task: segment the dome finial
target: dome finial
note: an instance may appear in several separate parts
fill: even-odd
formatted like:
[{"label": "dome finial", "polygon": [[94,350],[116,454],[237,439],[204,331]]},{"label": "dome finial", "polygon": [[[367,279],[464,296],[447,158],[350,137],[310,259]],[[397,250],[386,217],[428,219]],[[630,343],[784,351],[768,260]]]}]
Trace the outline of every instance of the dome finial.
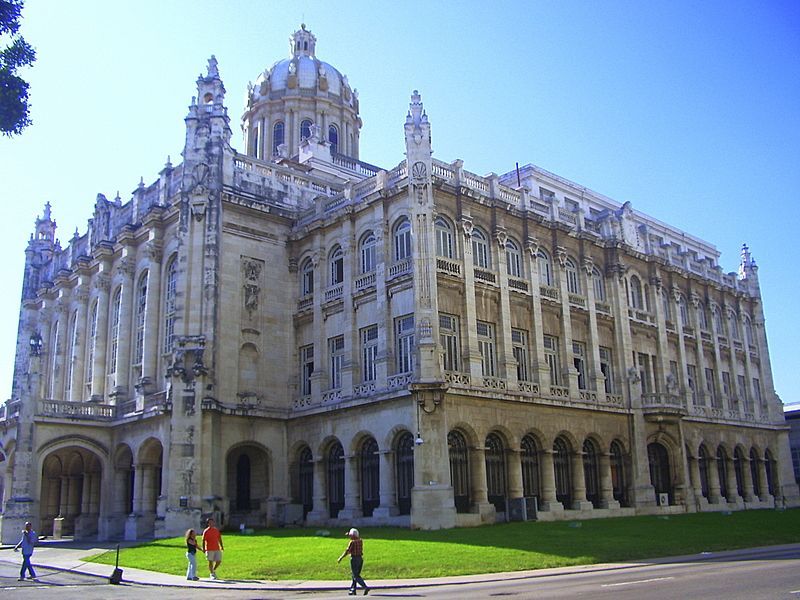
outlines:
[{"label": "dome finial", "polygon": [[293,33],[290,39],[290,56],[296,58],[302,56],[315,57],[315,48],[316,38],[306,27],[305,23],[301,23],[301,28]]}]

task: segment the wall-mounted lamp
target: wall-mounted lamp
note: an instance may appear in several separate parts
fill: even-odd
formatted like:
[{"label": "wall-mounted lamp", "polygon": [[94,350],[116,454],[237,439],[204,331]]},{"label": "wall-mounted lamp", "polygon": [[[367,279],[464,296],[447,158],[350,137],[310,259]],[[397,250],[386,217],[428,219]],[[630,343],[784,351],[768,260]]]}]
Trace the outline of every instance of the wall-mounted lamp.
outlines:
[{"label": "wall-mounted lamp", "polygon": [[421,429],[420,415],[422,411],[426,414],[432,414],[437,410],[442,400],[436,396],[432,397],[430,408],[425,396],[423,394],[422,398],[417,401],[417,432],[414,443],[417,447],[421,445],[425,442],[420,433]]},{"label": "wall-mounted lamp", "polygon": [[40,356],[42,351],[43,343],[42,339],[38,332],[34,332],[31,336],[29,342],[32,356]]}]

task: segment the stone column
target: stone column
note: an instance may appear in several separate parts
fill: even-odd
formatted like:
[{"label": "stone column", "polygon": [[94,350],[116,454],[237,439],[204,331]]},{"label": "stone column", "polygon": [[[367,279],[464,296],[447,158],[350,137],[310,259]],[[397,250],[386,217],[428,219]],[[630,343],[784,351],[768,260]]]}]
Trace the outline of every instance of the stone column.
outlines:
[{"label": "stone column", "polygon": [[523,497],[524,493],[522,475],[521,451],[516,449],[509,449],[506,454],[507,458],[507,473],[508,479],[507,486],[509,499],[515,499]]},{"label": "stone column", "polygon": [[67,341],[69,334],[69,316],[68,307],[65,299],[58,299],[56,306],[57,323],[55,348],[50,349],[54,354],[54,360],[52,361],[53,369],[51,375],[52,386],[51,389],[51,398],[57,400],[62,400],[65,387],[66,363],[68,359],[66,355]]},{"label": "stone column", "polygon": [[658,368],[653,364],[653,370],[658,372],[653,375],[654,392],[658,393],[664,391],[667,374],[670,373],[669,358],[669,346],[666,328],[666,316],[664,308],[664,295],[668,293],[662,284],[662,280],[660,276],[656,275],[650,278],[650,285],[652,296],[651,304],[655,311],[658,335],[657,342],[657,356],[654,363],[657,363]]},{"label": "stone column", "polygon": [[373,516],[378,517],[386,517],[398,514],[396,494],[396,488],[395,467],[394,463],[395,453],[393,450],[385,450],[379,452],[380,460],[380,488],[379,492],[380,504],[373,512]]},{"label": "stone column", "polygon": [[571,473],[573,493],[573,503],[572,508],[575,510],[591,510],[593,507],[592,503],[587,500],[586,493],[585,475],[583,461],[584,453],[577,451],[570,455],[571,465]]},{"label": "stone column", "polygon": [[138,464],[134,466],[134,484],[133,507],[133,514],[137,515],[143,513],[144,489],[144,469],[143,465]]},{"label": "stone column", "polygon": [[543,450],[541,454],[541,469],[542,481],[541,498],[539,504],[540,510],[554,512],[561,512],[564,508],[562,504],[557,501],[554,469],[553,452],[550,450]]},{"label": "stone column", "polygon": [[465,322],[463,331],[467,332],[465,342],[462,347],[465,363],[465,370],[469,373],[474,385],[482,380],[482,365],[477,336],[477,322],[475,298],[474,268],[471,237],[473,229],[472,217],[463,214],[461,223],[463,231],[464,291],[464,316]]},{"label": "stone column", "polygon": [[105,400],[106,362],[108,335],[108,323],[110,279],[107,273],[101,271],[97,276],[94,283],[97,290],[97,310],[92,372],[91,401],[101,402]]},{"label": "stone column", "polygon": [[[695,383],[696,390],[697,404],[701,406],[707,406],[711,403],[707,398],[707,388],[705,370],[706,364],[702,334],[702,330],[700,326],[700,320],[696,310],[697,329],[695,343],[696,341],[696,360],[697,358],[696,371],[697,379]],[[692,302],[695,308],[699,310],[700,297],[696,292],[692,292]],[[708,312],[705,316],[708,322]],[[705,312],[706,308],[704,305],[703,309]],[[711,335],[713,339],[713,333]]]},{"label": "stone column", "polygon": [[153,382],[158,382],[157,371],[159,352],[159,328],[161,305],[161,273],[162,247],[161,243],[153,239],[146,245],[146,252],[149,260],[144,337],[142,364],[142,383]]},{"label": "stone column", "polygon": [[513,352],[511,313],[508,280],[508,272],[506,252],[507,235],[504,228],[496,230],[494,235],[497,245],[500,300],[500,318],[498,324],[497,339],[500,345],[497,355],[500,363],[504,364],[504,369],[498,369],[498,376],[506,378],[507,389],[516,391],[518,387],[517,380],[517,362]]},{"label": "stone column", "polygon": [[723,500],[721,495],[719,475],[717,464],[717,458],[710,455],[707,459],[707,465],[708,481],[709,495],[708,500],[710,504],[720,504]]},{"label": "stone column", "polygon": [[593,278],[594,265],[593,258],[584,255],[581,271],[588,309],[588,320],[587,359],[588,373],[587,371],[588,388],[596,390],[597,402],[604,402],[606,397],[605,386],[605,378],[600,367],[600,351],[596,301]]},{"label": "stone column", "polygon": [[733,459],[730,457],[726,457],[727,491],[727,498],[728,502],[737,504],[742,502],[742,498],[739,496]]},{"label": "stone column", "polygon": [[699,460],[697,457],[689,458],[689,465],[691,482],[694,492],[695,501],[701,504],[706,500],[702,493],[702,485],[699,466]]},{"label": "stone column", "polygon": [[767,474],[766,468],[768,468],[766,459],[761,459],[759,465],[758,472],[760,495],[760,500],[765,503],[771,503],[774,499],[769,490]]},{"label": "stone column", "polygon": [[352,300],[354,279],[360,272],[356,265],[360,257],[350,230],[350,221],[346,221],[341,242],[343,254],[343,320],[346,328],[343,360],[341,378],[341,394],[345,397],[352,396],[354,385],[358,384],[360,380],[359,376],[361,364],[359,332],[356,320],[356,308]]},{"label": "stone column", "polygon": [[357,455],[345,455],[344,483],[344,507],[339,513],[339,519],[353,519],[363,516],[360,501],[360,480],[358,471],[359,463]]},{"label": "stone column", "polygon": [[118,267],[122,277],[122,285],[120,307],[117,358],[114,394],[117,404],[128,397],[131,359],[131,348],[134,341],[131,332],[133,320],[132,308],[133,300],[133,277],[135,270],[134,258],[124,257]]},{"label": "stone column", "polygon": [[75,331],[75,337],[72,350],[72,378],[70,386],[71,393],[70,400],[74,402],[81,402],[85,400],[85,364],[84,359],[86,355],[87,341],[87,324],[88,302],[89,295],[86,287],[82,285],[76,288],[73,295],[77,304]]},{"label": "stone column", "polygon": [[602,453],[599,455],[600,485],[600,508],[615,509],[620,508],[620,503],[613,497],[613,485],[611,467],[610,453]]},{"label": "stone column", "polygon": [[544,353],[543,322],[541,308],[541,288],[539,278],[538,261],[539,241],[534,237],[529,237],[526,242],[526,248],[528,252],[528,264],[530,276],[531,302],[531,315],[533,329],[531,339],[532,369],[537,375],[540,394],[548,393],[551,384],[549,370]]},{"label": "stone column", "polygon": [[[726,408],[723,401],[722,367],[722,363],[720,350],[719,337],[724,334],[724,330],[718,330],[713,310],[711,322],[714,357],[714,384],[715,390],[714,395],[717,400],[712,399],[712,406],[719,408]],[[716,311],[720,311],[720,322],[724,316],[721,314],[722,308],[718,306]]]},{"label": "stone column", "polygon": [[568,388],[570,398],[579,398],[578,372],[574,365],[573,358],[573,340],[571,322],[571,312],[566,278],[567,250],[559,245],[556,249],[556,263],[558,267],[558,282],[561,307],[561,335],[559,336],[560,352],[562,359],[562,372],[564,376],[563,386]]},{"label": "stone column", "polygon": [[314,368],[311,378],[312,402],[317,403],[321,402],[322,392],[328,388],[328,352],[326,334],[322,308],[324,301],[325,290],[327,279],[327,273],[326,269],[327,261],[323,258],[326,249],[322,246],[318,246],[311,258],[314,269],[314,290],[313,321],[315,325],[313,329],[314,341]]},{"label": "stone column", "polygon": [[313,463],[313,489],[312,510],[307,514],[307,523],[318,523],[322,522],[328,518],[326,479],[326,462],[322,459],[315,459]]},{"label": "stone column", "polygon": [[469,453],[471,477],[471,492],[473,503],[479,507],[488,504],[488,493],[486,476],[485,457],[485,449],[482,447],[473,447]]}]

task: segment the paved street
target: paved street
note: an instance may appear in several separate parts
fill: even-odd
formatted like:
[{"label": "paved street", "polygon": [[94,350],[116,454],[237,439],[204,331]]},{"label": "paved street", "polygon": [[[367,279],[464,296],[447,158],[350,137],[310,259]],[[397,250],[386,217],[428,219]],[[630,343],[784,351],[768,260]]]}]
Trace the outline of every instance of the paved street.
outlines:
[{"label": "paved street", "polygon": [[[702,598],[706,600],[800,599],[800,544],[702,556],[673,562],[668,560],[633,566],[618,564],[543,571],[433,580],[372,582],[375,587],[369,597],[388,598],[474,599],[511,596],[521,599],[547,599],[590,598],[594,600],[673,600],[677,598]],[[4,550],[0,555],[0,589],[3,599],[30,598],[104,600],[110,597],[166,600],[187,598],[268,600],[282,598],[327,599],[346,597],[346,582],[306,582],[302,584],[283,582],[221,581],[217,584],[203,580],[198,586],[184,587],[180,578],[155,574],[149,580],[158,585],[147,585],[148,573],[128,569],[132,579],[118,586],[109,586],[106,578],[36,566],[39,582],[18,582],[19,556]],[[65,562],[65,555],[52,551],[50,559]],[[83,563],[87,569],[99,568]]]}]

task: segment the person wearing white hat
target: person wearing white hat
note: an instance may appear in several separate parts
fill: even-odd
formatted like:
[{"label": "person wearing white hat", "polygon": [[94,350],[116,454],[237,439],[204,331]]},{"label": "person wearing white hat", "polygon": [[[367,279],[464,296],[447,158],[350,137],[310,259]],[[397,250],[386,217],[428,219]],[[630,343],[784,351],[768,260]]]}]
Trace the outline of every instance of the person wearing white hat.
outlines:
[{"label": "person wearing white hat", "polygon": [[368,594],[370,590],[366,583],[361,576],[361,572],[363,565],[363,541],[360,536],[359,531],[355,528],[351,528],[345,535],[349,537],[350,541],[347,547],[337,560],[339,563],[345,556],[350,555],[350,561],[352,577],[352,582],[350,588],[349,595],[356,595],[358,585],[362,586],[364,590],[364,595]]}]

